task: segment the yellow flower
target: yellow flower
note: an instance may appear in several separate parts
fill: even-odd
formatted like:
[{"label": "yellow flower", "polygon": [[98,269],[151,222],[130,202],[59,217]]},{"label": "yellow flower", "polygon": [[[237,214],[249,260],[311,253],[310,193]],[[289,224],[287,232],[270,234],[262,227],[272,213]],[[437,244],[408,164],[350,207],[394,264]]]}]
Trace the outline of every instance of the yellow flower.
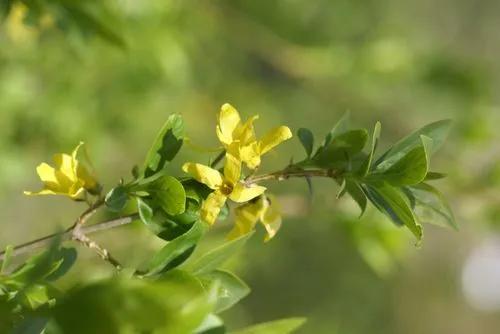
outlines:
[{"label": "yellow flower", "polygon": [[37,168],[37,173],[44,184],[44,187],[41,191],[35,192],[24,191],[25,195],[63,195],[71,197],[73,199],[81,199],[85,191],[94,192],[100,187],[83,162],[78,159],[78,153],[84,144],[82,141],[73,151],[71,155],[62,153],[54,155],[53,160],[54,160],[55,168],[45,163],[40,164]]},{"label": "yellow flower", "polygon": [[253,123],[258,117],[257,115],[253,116],[243,123],[237,110],[226,102],[221,108],[219,116],[219,123],[216,129],[217,135],[220,141],[223,145],[228,153],[231,154],[246,164],[248,168],[253,169],[257,168],[260,164],[262,155],[263,155],[282,142],[292,137],[292,134],[289,128],[285,126],[280,126],[270,131],[260,140],[256,139]]},{"label": "yellow flower", "polygon": [[228,235],[228,239],[234,239],[250,232],[255,229],[255,225],[260,221],[263,225],[266,231],[266,236],[264,240],[267,242],[275,236],[281,225],[282,220],[281,217],[281,208],[274,195],[262,195],[257,200],[245,204],[235,209],[235,225]]},{"label": "yellow flower", "polygon": [[255,185],[249,186],[244,185],[240,180],[241,170],[241,162],[230,154],[226,154],[226,161],[223,174],[216,170],[204,165],[195,163],[184,163],[183,170],[187,173],[191,174],[196,180],[206,185],[214,191],[206,198],[202,205],[200,217],[209,224],[213,224],[225,202],[228,198],[235,202],[241,203],[246,202],[262,194],[267,188]]}]

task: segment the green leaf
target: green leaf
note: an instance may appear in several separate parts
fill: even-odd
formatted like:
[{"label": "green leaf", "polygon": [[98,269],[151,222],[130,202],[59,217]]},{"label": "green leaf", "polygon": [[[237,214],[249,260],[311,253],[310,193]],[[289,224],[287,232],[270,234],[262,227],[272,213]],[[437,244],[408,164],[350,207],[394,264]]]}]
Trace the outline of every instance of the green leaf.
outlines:
[{"label": "green leaf", "polygon": [[12,245],[8,245],[5,249],[3,258],[2,263],[0,269],[0,275],[4,274],[10,264],[11,258],[12,260],[12,255],[14,248]]},{"label": "green leaf", "polygon": [[425,181],[428,181],[441,179],[447,177],[447,174],[436,172],[428,172],[425,178]]},{"label": "green leaf", "polygon": [[361,212],[359,217],[361,217],[364,213],[366,209],[367,203],[367,198],[361,187],[356,181],[352,180],[346,180],[346,182],[345,189],[358,205],[360,208]]},{"label": "green leaf", "polygon": [[199,218],[199,205],[191,199],[187,200],[186,211],[179,215],[171,216],[165,213],[162,208],[156,206],[147,199],[138,198],[137,199],[137,207],[141,220],[154,234],[163,239],[169,241],[174,239],[187,232],[190,228]]},{"label": "green leaf", "polygon": [[123,209],[127,203],[128,199],[128,195],[127,190],[124,186],[120,185],[119,185],[108,192],[105,198],[105,203],[108,209],[115,212],[119,212],[123,210]]},{"label": "green leaf", "polygon": [[60,278],[66,274],[72,267],[76,261],[77,257],[77,252],[75,248],[68,248],[62,247],[58,253],[59,261],[61,262],[54,271],[51,272],[45,279],[48,281],[54,281]]},{"label": "green leaf", "polygon": [[152,196],[153,201],[157,202],[163,209],[166,213],[173,216],[185,212],[186,194],[183,185],[174,177],[166,175],[146,185],[144,189]]},{"label": "green leaf", "polygon": [[188,258],[207,229],[207,225],[199,220],[193,225],[189,231],[175,239],[167,243],[159,252],[154,255],[147,268],[147,275],[149,276],[170,270],[181,264]]},{"label": "green leaf", "polygon": [[422,240],[423,233],[421,225],[417,221],[415,216],[413,213],[409,204],[405,199],[404,195],[401,191],[385,182],[381,182],[382,183],[367,184],[364,189],[367,196],[370,200],[377,208],[380,211],[386,215],[397,225],[404,225],[414,234],[418,241]]},{"label": "green leaf", "polygon": [[194,275],[200,275],[208,273],[216,269],[225,262],[231,257],[235,255],[244,245],[247,241],[254,233],[253,231],[236,239],[229,241],[214,249],[205,254],[191,265],[190,269]]},{"label": "green leaf", "polygon": [[360,169],[360,176],[364,177],[365,176],[369,173],[372,163],[374,155],[375,152],[378,145],[379,137],[380,139],[381,125],[378,121],[375,125],[372,137],[371,149],[367,159],[365,161]]},{"label": "green leaf", "polygon": [[195,330],[195,334],[223,334],[226,332],[224,323],[221,318],[213,314],[209,314],[204,320],[200,326]]},{"label": "green leaf", "polygon": [[294,332],[304,324],[306,320],[305,318],[290,318],[286,319],[278,320],[259,324],[243,329],[232,332],[230,334],[289,334]]},{"label": "green leaf", "polygon": [[179,151],[182,146],[184,134],[184,124],[182,116],[178,114],[174,114],[169,116],[166,122],[161,129],[156,138],[146,157],[143,168],[143,173],[144,177],[148,177],[160,171],[169,163],[170,163]]},{"label": "green leaf", "polygon": [[367,179],[385,181],[396,186],[401,186],[418,184],[424,180],[429,168],[429,157],[428,153],[430,144],[430,139],[427,137],[421,137],[422,144],[409,151],[390,167],[386,170],[382,172],[375,172],[367,176]]},{"label": "green leaf", "polygon": [[230,272],[221,270],[216,270],[202,277],[210,285],[215,282],[219,282],[219,287],[217,301],[215,308],[215,313],[220,313],[230,308],[250,293],[250,289],[246,283]]},{"label": "green leaf", "polygon": [[299,128],[297,132],[297,136],[298,136],[300,141],[304,148],[308,157],[311,157],[313,151],[314,143],[314,136],[312,132],[309,129],[305,128]]},{"label": "green leaf", "polygon": [[154,281],[142,279],[125,279],[121,277],[97,282],[71,290],[66,296],[59,301],[53,311],[54,320],[63,333],[79,334],[98,333],[157,333],[168,334],[193,333],[213,309],[215,302],[216,292],[213,288],[207,293],[197,284],[160,279]]},{"label": "green leaf", "polygon": [[420,220],[425,220],[425,222],[432,223],[438,225],[451,227],[456,230],[458,229],[453,212],[443,195],[438,189],[427,183],[421,183],[411,187],[410,190],[416,201],[416,213]]},{"label": "green leaf", "polygon": [[451,125],[451,120],[442,120],[427,125],[421,128],[400,140],[379,158],[376,163],[377,169],[382,171],[387,169],[399,160],[410,151],[421,144],[421,136],[423,135],[431,138],[433,143],[431,152],[429,150],[429,157],[441,147],[449,132]]},{"label": "green leaf", "polygon": [[329,145],[333,139],[334,139],[340,135],[343,134],[348,131],[350,124],[350,112],[346,112],[327,135],[323,144],[322,147],[325,147]]},{"label": "green leaf", "polygon": [[354,155],[362,151],[367,141],[368,135],[367,131],[363,129],[349,131],[337,136],[326,146],[322,150],[317,152],[313,159],[316,164],[321,167],[343,167],[348,165]]}]

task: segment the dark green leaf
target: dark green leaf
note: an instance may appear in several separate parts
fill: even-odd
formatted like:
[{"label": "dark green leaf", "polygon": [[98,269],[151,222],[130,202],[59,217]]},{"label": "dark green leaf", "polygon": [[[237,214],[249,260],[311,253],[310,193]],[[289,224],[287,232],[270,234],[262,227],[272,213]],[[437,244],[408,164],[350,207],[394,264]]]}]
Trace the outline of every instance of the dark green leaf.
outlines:
[{"label": "dark green leaf", "polygon": [[369,184],[364,188],[365,193],[372,203],[376,206],[378,210],[385,214],[397,225],[405,225],[415,236],[419,242],[422,238],[423,234],[421,225],[417,221],[413,213],[409,204],[405,199],[404,195],[401,191],[387,183],[381,182],[382,183]]},{"label": "dark green leaf", "polygon": [[326,146],[313,157],[313,161],[320,167],[343,167],[348,165],[354,155],[362,151],[366,143],[368,136],[367,130],[362,129],[349,131],[337,136]]},{"label": "dark green leaf", "polygon": [[120,185],[119,185],[108,192],[105,198],[105,203],[108,209],[115,212],[119,212],[123,210],[123,209],[127,203],[128,199],[128,195],[127,190],[124,186]]},{"label": "dark green leaf", "polygon": [[436,172],[428,172],[425,178],[425,181],[429,181],[434,180],[445,178],[447,175],[447,174]]},{"label": "dark green leaf", "polygon": [[349,130],[350,120],[350,112],[346,112],[327,135],[323,144],[322,147],[325,147],[329,145],[333,139],[334,139],[340,135],[343,134]]},{"label": "dark green leaf", "polygon": [[375,165],[377,166],[377,170],[382,171],[387,169],[399,160],[410,151],[421,144],[421,136],[423,135],[432,139],[433,144],[432,149],[429,153],[429,157],[441,147],[448,134],[451,124],[451,120],[442,120],[427,125],[400,140],[378,159]]},{"label": "dark green leaf", "polygon": [[232,332],[229,334],[289,334],[294,332],[304,324],[306,320],[305,318],[290,318],[286,319],[279,320],[263,323],[256,325],[243,329]]},{"label": "dark green leaf", "polygon": [[182,213],[185,211],[186,195],[183,185],[174,177],[166,175],[147,185],[144,189],[152,196],[152,200],[160,204],[160,205],[167,214],[174,216]]},{"label": "dark green leaf", "polygon": [[297,132],[297,135],[305,150],[308,157],[311,157],[313,151],[314,143],[314,136],[312,132],[308,129],[304,128],[299,128]]},{"label": "dark green leaf", "polygon": [[69,271],[76,261],[77,257],[77,252],[75,248],[68,248],[62,247],[59,252],[58,255],[62,261],[60,265],[49,275],[46,278],[47,281],[55,281],[63,276]]},{"label": "dark green leaf", "polygon": [[205,254],[190,266],[191,271],[196,275],[200,275],[208,273],[216,269],[231,257],[235,255],[244,245],[247,241],[253,234],[253,231],[236,239],[229,241]]},{"label": "dark green leaf", "polygon": [[169,116],[166,122],[161,129],[147,155],[143,168],[143,176],[148,177],[162,170],[168,163],[170,163],[179,151],[183,143],[184,131],[184,125],[183,118],[178,114],[174,114]]},{"label": "dark green leaf", "polygon": [[[147,269],[148,275],[153,275],[175,268],[172,264],[179,265],[187,259],[186,254],[190,255],[203,235],[207,228],[206,224],[198,220],[191,228],[188,232],[169,242],[156,254],[150,262]],[[180,263],[174,261],[177,259],[183,259]]]},{"label": "dark green leaf", "polygon": [[366,196],[361,187],[356,181],[352,180],[346,180],[346,190],[349,194],[359,206],[361,211],[360,216],[361,217],[364,213],[366,209],[367,204],[367,200]]},{"label": "dark green leaf", "polygon": [[425,136],[421,136],[421,145],[417,146],[400,158],[400,160],[396,162],[386,170],[382,172],[375,172],[367,176],[368,179],[384,181],[396,186],[402,186],[418,184],[424,180],[429,168],[430,161],[429,160],[430,156],[429,155],[432,145],[432,140]]},{"label": "dark green leaf", "polygon": [[375,152],[378,145],[379,137],[380,139],[381,125],[378,121],[375,125],[372,137],[372,140],[371,149],[367,159],[365,161],[360,169],[360,176],[364,177],[368,174],[371,168],[372,163]]}]

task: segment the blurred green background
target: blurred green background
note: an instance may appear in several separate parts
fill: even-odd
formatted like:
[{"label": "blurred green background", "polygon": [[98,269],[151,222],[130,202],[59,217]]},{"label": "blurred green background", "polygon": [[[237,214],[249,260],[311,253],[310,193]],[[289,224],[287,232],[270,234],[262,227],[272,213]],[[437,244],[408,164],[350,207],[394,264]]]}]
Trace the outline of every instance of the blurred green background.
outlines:
[{"label": "blurred green background", "polygon": [[[350,110],[356,126],[372,128],[376,120],[382,121],[382,149],[415,128],[439,119],[452,118],[455,122],[449,141],[433,161],[433,170],[449,173],[449,178],[439,182],[456,213],[460,232],[426,224],[423,246],[416,248],[414,239],[372,209],[359,221],[356,206],[347,197],[337,201],[335,182],[315,182],[315,195],[310,203],[305,182],[297,180],[269,186],[280,198],[286,215],[282,229],[273,241],[264,245],[260,233],[231,265],[254,290],[239,306],[223,315],[231,328],[287,316],[306,316],[310,320],[300,333],[492,333],[500,328],[500,189],[500,135],[498,129],[500,122],[499,1],[489,0],[396,1],[322,0],[313,1],[215,0],[210,1],[110,0],[89,3],[107,29],[82,29],[69,25],[59,28],[49,14],[33,26],[20,9],[5,20],[0,31],[0,211],[2,215],[1,248],[50,233],[58,226],[69,226],[82,205],[54,197],[26,198],[21,191],[39,189],[34,167],[56,152],[68,152],[81,140],[87,142],[101,181],[108,189],[129,174],[133,165],[140,162],[168,113],[179,112],[185,117],[192,144],[209,148],[216,147],[215,122],[219,106],[228,101],[245,117],[259,113],[257,131],[261,134],[274,125],[287,124],[293,131],[306,126],[318,135],[318,142],[345,111]],[[99,238],[128,265],[137,265],[161,243],[137,225],[103,233]],[[81,250],[83,259],[62,284],[69,286],[82,277],[96,278],[110,269],[85,250]],[[284,166],[292,156],[299,160],[303,153],[296,137],[264,158],[263,169],[270,171]],[[187,145],[170,170],[180,176],[180,164],[186,160],[207,161],[212,155]],[[230,226],[230,222],[217,225],[203,247],[221,241]]]}]

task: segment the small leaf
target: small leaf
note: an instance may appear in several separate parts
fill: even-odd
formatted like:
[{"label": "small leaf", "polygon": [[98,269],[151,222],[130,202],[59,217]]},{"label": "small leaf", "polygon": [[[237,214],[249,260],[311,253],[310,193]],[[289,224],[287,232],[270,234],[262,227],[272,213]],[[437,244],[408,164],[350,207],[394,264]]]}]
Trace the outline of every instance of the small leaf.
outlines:
[{"label": "small leaf", "polygon": [[443,226],[449,226],[458,231],[458,229],[453,212],[441,192],[436,188],[426,183],[421,183],[411,187],[411,192],[415,199],[417,210],[417,216],[422,219],[426,216],[430,216],[426,222],[432,223]]},{"label": "small leaf", "polygon": [[77,252],[75,248],[68,248],[62,247],[59,251],[58,255],[62,261],[60,265],[48,276],[46,278],[47,281],[55,281],[63,276],[69,271],[76,261],[77,257]]},{"label": "small leaf", "polygon": [[259,324],[243,329],[232,332],[229,334],[289,334],[294,332],[304,324],[306,320],[305,318],[290,318],[286,319],[278,320],[263,323]]},{"label": "small leaf", "polygon": [[309,129],[305,128],[299,128],[297,132],[297,135],[305,150],[308,157],[311,157],[313,151],[314,143],[314,136],[312,132]]},{"label": "small leaf", "polygon": [[153,201],[158,202],[165,212],[172,216],[183,213],[185,211],[186,195],[183,185],[174,177],[166,175],[149,184],[144,188],[152,197]]},{"label": "small leaf", "polygon": [[211,272],[211,273],[203,276],[203,280],[204,279],[208,280],[209,284],[213,284],[215,281],[219,282],[219,290],[215,309],[215,313],[219,313],[224,311],[230,308],[250,293],[250,289],[246,283],[233,274],[229,272],[220,270],[216,270]]},{"label": "small leaf", "polygon": [[214,314],[209,314],[202,323],[195,331],[194,333],[197,334],[225,334],[226,332],[224,323],[221,318],[217,316]]},{"label": "small leaf", "polygon": [[343,134],[348,131],[350,123],[350,112],[346,112],[327,135],[323,144],[322,147],[325,147],[329,145],[331,141],[340,135]]},{"label": "small leaf", "polygon": [[381,156],[376,162],[377,170],[386,170],[410,151],[417,146],[421,144],[421,136],[423,135],[429,137],[433,141],[432,150],[428,154],[430,156],[440,148],[447,136],[451,126],[451,120],[442,120],[427,125],[405,137],[399,141]]},{"label": "small leaf", "polygon": [[184,133],[184,124],[183,119],[179,114],[174,114],[169,116],[166,122],[161,129],[147,155],[142,169],[144,177],[148,177],[160,171],[169,163],[170,163],[179,151],[182,146]]},{"label": "small leaf", "polygon": [[186,260],[189,255],[190,255],[205,232],[207,228],[206,224],[198,220],[191,228],[188,232],[169,242],[157,253],[153,257],[148,266],[147,272],[147,276],[154,275],[174,268]]},{"label": "small leaf", "polygon": [[375,184],[368,184],[364,189],[365,193],[372,203],[376,206],[378,210],[385,214],[397,225],[404,225],[414,234],[419,242],[422,238],[423,234],[421,225],[417,223],[416,217],[414,215],[409,204],[405,201],[404,196],[401,191],[387,183],[377,183]]},{"label": "small leaf", "polygon": [[9,246],[6,246],[3,257],[3,260],[0,269],[0,275],[5,274],[8,267],[9,267],[11,259],[12,259],[12,255],[14,248],[12,245],[7,245]]},{"label": "small leaf", "polygon": [[236,239],[229,241],[207,253],[196,261],[190,268],[194,275],[199,275],[208,273],[216,269],[231,257],[235,255],[239,249],[241,249],[247,241],[253,234],[253,231]]},{"label": "small leaf", "polygon": [[119,212],[123,210],[127,203],[128,199],[128,195],[127,190],[124,186],[120,185],[119,185],[108,192],[105,198],[105,203],[108,209],[115,212]]},{"label": "small leaf", "polygon": [[380,139],[381,125],[378,121],[375,125],[372,137],[372,143],[370,152],[367,159],[365,161],[360,169],[360,174],[362,177],[366,176],[369,172],[371,167],[374,155],[375,152],[378,145],[379,137]]},{"label": "small leaf", "polygon": [[364,213],[366,209],[367,203],[367,198],[361,187],[356,181],[352,180],[346,180],[346,187],[345,185],[346,190],[353,199],[358,205],[360,208],[361,212],[359,217],[361,217]]},{"label": "small leaf", "polygon": [[425,178],[425,181],[428,181],[441,179],[447,177],[447,174],[436,172],[428,172]]},{"label": "small leaf", "polygon": [[326,146],[313,157],[313,161],[320,167],[334,167],[347,166],[354,155],[362,151],[366,143],[368,136],[367,130],[362,129],[352,130],[344,133],[336,137]]}]

